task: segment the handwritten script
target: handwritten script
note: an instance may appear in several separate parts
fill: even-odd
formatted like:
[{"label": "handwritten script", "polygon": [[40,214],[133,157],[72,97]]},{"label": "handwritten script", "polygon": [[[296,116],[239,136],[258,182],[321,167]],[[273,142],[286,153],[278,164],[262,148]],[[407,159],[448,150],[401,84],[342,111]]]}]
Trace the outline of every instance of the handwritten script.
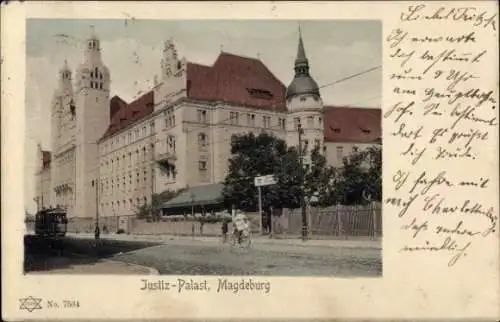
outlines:
[{"label": "handwritten script", "polygon": [[496,53],[487,43],[495,40],[494,35],[497,31],[497,13],[473,7],[434,6],[419,4],[409,6],[398,15],[399,24],[385,35],[386,46],[391,64],[386,76],[390,79],[388,83],[392,92],[390,105],[385,111],[384,116],[389,142],[397,142],[399,156],[397,166],[391,168],[390,179],[383,183],[390,186],[391,193],[384,196],[383,202],[385,206],[395,209],[402,233],[409,235],[399,251],[405,253],[424,252],[445,258],[448,266],[453,267],[470,253],[479,240],[491,240],[494,244],[498,223],[498,212],[495,194],[497,189],[494,174],[497,155],[498,97],[496,75],[498,68]]}]

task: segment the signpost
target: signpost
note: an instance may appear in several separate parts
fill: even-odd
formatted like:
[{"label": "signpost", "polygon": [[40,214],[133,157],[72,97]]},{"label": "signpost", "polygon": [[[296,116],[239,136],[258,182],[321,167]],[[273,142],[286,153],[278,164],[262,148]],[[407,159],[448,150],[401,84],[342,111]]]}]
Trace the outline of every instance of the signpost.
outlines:
[{"label": "signpost", "polygon": [[263,233],[263,229],[262,220],[263,219],[262,212],[262,204],[261,187],[264,186],[272,185],[277,183],[275,178],[274,175],[268,175],[264,176],[259,176],[254,178],[254,183],[255,185],[258,189],[259,207],[260,227],[260,231],[261,235]]}]

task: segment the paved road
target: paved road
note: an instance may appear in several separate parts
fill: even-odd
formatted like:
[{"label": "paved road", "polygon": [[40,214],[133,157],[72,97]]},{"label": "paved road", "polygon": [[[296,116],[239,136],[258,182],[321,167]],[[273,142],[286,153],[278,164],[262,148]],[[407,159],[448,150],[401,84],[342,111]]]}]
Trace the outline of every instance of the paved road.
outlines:
[{"label": "paved road", "polygon": [[160,274],[213,275],[253,275],[296,276],[334,276],[341,277],[358,276],[374,277],[382,275],[381,250],[376,248],[310,247],[291,245],[254,244],[248,249],[234,248],[227,244],[205,242],[196,240],[183,239],[179,240],[169,240],[164,244],[133,251],[128,253],[113,256],[114,259],[146,266],[153,267],[158,270]]},{"label": "paved road", "polygon": [[158,243],[131,241],[127,242],[110,240],[101,242],[98,248],[95,245],[95,240],[88,238],[87,239],[67,237],[59,240],[40,238],[34,235],[25,235],[24,240],[25,251],[24,266],[25,273],[62,273],[67,274],[71,273],[90,274],[122,274],[146,272],[151,273],[151,270],[118,263],[109,262],[115,253],[126,252],[155,245]]},{"label": "paved road", "polygon": [[110,260],[150,267],[158,270],[160,274],[187,275],[251,275],[284,276],[335,276],[340,277],[359,276],[374,277],[382,275],[381,250],[377,248],[308,246],[280,243],[255,243],[248,249],[241,249],[215,241],[184,238],[173,238],[155,242],[135,241],[104,238],[96,249],[94,239],[84,236],[70,236],[65,238],[62,247],[48,247],[47,243],[33,237],[25,238],[26,250],[25,271],[44,271],[58,269],[71,265],[88,265],[103,258]]}]

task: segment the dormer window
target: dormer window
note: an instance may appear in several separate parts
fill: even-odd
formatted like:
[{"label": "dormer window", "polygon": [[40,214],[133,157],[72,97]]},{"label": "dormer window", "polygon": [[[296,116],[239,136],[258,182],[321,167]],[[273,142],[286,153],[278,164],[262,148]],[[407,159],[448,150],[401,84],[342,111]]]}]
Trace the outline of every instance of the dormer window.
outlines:
[{"label": "dormer window", "polygon": [[372,132],[368,129],[364,128],[362,128],[360,127],[361,130],[363,134],[368,134]]},{"label": "dormer window", "polygon": [[270,100],[274,98],[273,94],[269,91],[264,89],[254,88],[247,88],[247,90],[250,95],[251,96],[255,98]]},{"label": "dormer window", "polygon": [[330,128],[333,132],[338,133],[342,132],[341,131],[341,129],[337,127],[338,128],[335,128],[331,126],[330,127]]}]

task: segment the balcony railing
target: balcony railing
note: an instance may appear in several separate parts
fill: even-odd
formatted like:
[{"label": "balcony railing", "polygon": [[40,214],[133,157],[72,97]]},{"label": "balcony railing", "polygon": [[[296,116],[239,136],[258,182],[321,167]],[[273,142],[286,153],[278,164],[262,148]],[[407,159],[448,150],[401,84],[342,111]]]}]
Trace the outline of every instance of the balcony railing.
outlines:
[{"label": "balcony railing", "polygon": [[156,155],[156,160],[157,162],[166,161],[172,161],[177,160],[177,157],[175,152],[167,151],[169,152],[160,153]]}]

